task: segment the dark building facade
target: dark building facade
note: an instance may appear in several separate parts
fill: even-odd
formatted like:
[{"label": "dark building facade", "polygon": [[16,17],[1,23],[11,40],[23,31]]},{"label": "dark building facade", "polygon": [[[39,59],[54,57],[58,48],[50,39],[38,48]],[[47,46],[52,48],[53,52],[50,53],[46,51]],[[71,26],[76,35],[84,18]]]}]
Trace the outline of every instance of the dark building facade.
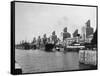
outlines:
[{"label": "dark building facade", "polygon": [[97,39],[98,41],[97,37],[98,39],[97,35],[98,33],[97,32],[97,28],[93,35],[93,40],[92,38],[91,42],[94,46],[96,44],[97,46]]},{"label": "dark building facade", "polygon": [[93,33],[93,28],[90,26],[90,24],[91,26],[90,21],[89,19],[86,23],[86,38],[90,35],[94,34]]},{"label": "dark building facade", "polygon": [[71,34],[67,32],[67,27],[65,27],[63,31],[63,40],[67,39],[65,38],[70,38],[71,36]]},{"label": "dark building facade", "polygon": [[73,37],[77,37],[78,33],[78,29],[77,28],[73,34]]}]

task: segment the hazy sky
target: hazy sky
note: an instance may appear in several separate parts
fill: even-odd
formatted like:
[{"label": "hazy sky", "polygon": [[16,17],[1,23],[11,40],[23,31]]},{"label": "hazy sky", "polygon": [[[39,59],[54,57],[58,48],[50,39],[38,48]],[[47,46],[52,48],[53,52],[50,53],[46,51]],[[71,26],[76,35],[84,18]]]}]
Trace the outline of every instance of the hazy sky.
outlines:
[{"label": "hazy sky", "polygon": [[16,2],[15,7],[15,42],[18,43],[22,40],[25,40],[30,41],[34,38],[32,37],[36,37],[36,38],[40,35],[41,37],[45,33],[48,35],[46,36],[50,36],[52,32],[53,31],[55,30],[58,37],[61,37],[60,33],[62,32],[64,27],[68,27],[68,32],[72,33],[71,34],[76,30],[74,29],[78,29],[79,31],[79,33],[81,33],[81,29],[83,25],[84,27],[86,22],[89,18],[91,21],[91,25],[95,30],[96,26],[96,8],[94,7],[90,7],[76,6],[56,5],[44,4],[28,3],[20,3]]}]

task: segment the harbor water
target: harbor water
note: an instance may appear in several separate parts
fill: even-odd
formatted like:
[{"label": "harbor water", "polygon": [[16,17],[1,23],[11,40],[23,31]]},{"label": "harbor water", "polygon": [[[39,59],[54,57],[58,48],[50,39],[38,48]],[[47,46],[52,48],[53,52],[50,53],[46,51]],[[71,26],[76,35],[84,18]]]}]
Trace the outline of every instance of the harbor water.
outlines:
[{"label": "harbor water", "polygon": [[27,50],[15,49],[15,59],[17,63],[21,66],[22,72],[23,73],[29,73],[44,72],[59,71],[75,70],[88,69],[92,67],[81,65],[80,66],[79,59],[79,53],[77,52],[57,52],[59,51],[51,52],[46,52],[42,50],[37,50],[39,49],[35,50]]}]

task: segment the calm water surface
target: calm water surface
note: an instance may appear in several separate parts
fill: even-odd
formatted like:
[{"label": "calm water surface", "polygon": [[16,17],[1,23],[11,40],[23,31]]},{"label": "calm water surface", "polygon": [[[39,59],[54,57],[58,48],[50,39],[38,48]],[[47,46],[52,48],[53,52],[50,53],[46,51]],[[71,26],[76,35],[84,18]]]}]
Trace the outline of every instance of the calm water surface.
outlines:
[{"label": "calm water surface", "polygon": [[23,73],[28,73],[41,72],[56,71],[71,70],[75,70],[79,69],[79,57],[77,52],[65,52],[67,53],[59,52],[45,52],[41,50],[22,50],[16,49],[15,52],[15,59],[17,62],[22,68]]}]

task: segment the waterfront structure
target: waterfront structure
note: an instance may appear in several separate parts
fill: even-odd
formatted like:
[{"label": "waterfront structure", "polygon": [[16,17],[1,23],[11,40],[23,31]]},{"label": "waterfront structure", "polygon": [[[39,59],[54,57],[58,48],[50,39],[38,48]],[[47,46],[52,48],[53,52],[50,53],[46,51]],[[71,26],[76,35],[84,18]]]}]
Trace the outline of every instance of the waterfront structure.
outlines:
[{"label": "waterfront structure", "polygon": [[34,37],[32,43],[35,44],[36,42],[36,37]]},{"label": "waterfront structure", "polygon": [[71,34],[67,31],[67,27],[65,27],[63,31],[63,40],[67,39],[65,38],[70,38],[71,36]]},{"label": "waterfront structure", "polygon": [[82,37],[83,43],[85,41],[86,37],[86,27],[84,25],[82,28]]},{"label": "waterfront structure", "polygon": [[73,34],[73,37],[77,37],[78,31],[78,30],[77,28]]},{"label": "waterfront structure", "polygon": [[93,35],[89,35],[86,39],[85,42],[90,43],[91,43],[92,38],[93,40]]},{"label": "waterfront structure", "polygon": [[42,38],[43,41],[44,46],[47,42],[47,39],[46,34],[44,34],[43,39]]},{"label": "waterfront structure", "polygon": [[37,41],[39,44],[41,41],[41,37],[39,35]]},{"label": "waterfront structure", "polygon": [[98,41],[97,36],[98,32],[97,34],[97,28],[93,35],[93,40],[92,38],[91,42],[93,45],[97,45],[97,39]]},{"label": "waterfront structure", "polygon": [[89,43],[92,38],[93,32],[93,28],[89,25],[91,25],[90,22],[90,20],[89,19],[86,23],[85,22],[86,26],[83,26],[82,29],[82,38],[85,43],[87,40]]},{"label": "waterfront structure", "polygon": [[93,34],[90,35],[86,37],[86,33],[82,33],[82,39],[81,37],[79,42],[82,43],[87,42],[85,43],[90,43],[93,37]]},{"label": "waterfront structure", "polygon": [[76,41],[76,37],[72,38],[66,38],[66,40],[65,40],[67,45],[69,45]]},{"label": "waterfront structure", "polygon": [[58,43],[57,42],[57,36],[54,30],[52,33],[52,34],[51,38],[54,44]]},{"label": "waterfront structure", "polygon": [[38,36],[37,43],[38,48],[40,48],[41,44],[41,38],[42,37]]},{"label": "waterfront structure", "polygon": [[90,26],[91,24],[89,19],[86,23],[86,38],[90,35],[94,34],[93,33],[93,28]]}]

